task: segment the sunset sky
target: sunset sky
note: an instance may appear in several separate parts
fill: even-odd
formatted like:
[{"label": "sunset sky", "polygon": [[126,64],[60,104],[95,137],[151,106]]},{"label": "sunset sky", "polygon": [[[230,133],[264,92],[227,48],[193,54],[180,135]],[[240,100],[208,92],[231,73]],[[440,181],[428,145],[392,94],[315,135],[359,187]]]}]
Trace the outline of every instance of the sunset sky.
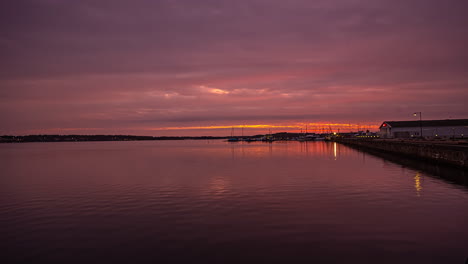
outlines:
[{"label": "sunset sky", "polygon": [[421,111],[424,119],[468,118],[468,1],[464,0],[233,0],[115,0],[111,1],[79,0],[13,0],[0,2],[0,134],[127,134],[160,136],[175,135],[229,135],[234,125],[240,135],[240,127],[245,126],[244,133],[249,134],[299,130],[307,125],[310,130],[376,128],[383,120],[415,120],[412,114]]}]

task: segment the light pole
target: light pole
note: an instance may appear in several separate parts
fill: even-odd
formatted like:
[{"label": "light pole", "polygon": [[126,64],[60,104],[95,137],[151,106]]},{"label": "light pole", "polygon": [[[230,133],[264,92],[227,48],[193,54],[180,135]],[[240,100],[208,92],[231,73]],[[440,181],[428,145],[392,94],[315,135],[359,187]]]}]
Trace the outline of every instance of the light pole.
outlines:
[{"label": "light pole", "polygon": [[412,114],[414,115],[412,116],[417,116],[417,114],[419,114],[420,120],[420,137],[423,138],[422,131],[422,112],[416,112]]}]

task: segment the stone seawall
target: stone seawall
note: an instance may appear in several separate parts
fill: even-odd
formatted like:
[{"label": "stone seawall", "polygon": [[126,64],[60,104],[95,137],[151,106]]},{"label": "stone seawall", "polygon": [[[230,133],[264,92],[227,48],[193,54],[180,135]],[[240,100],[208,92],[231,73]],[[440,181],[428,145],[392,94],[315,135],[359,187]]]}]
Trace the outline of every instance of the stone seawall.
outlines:
[{"label": "stone seawall", "polygon": [[413,158],[423,159],[428,161],[461,167],[468,170],[468,145],[459,145],[455,143],[431,142],[427,142],[421,141],[417,142],[379,139],[338,139],[337,142],[344,144],[361,148],[367,148],[373,150],[402,155]]}]

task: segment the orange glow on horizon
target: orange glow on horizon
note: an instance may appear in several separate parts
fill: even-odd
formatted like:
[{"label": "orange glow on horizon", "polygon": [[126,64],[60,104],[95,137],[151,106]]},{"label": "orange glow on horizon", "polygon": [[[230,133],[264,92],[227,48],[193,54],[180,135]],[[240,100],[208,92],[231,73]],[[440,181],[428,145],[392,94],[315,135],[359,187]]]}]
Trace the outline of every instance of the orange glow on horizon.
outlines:
[{"label": "orange glow on horizon", "polygon": [[236,124],[235,125],[201,126],[173,127],[164,127],[148,128],[147,130],[165,131],[172,130],[199,130],[222,129],[240,128],[253,129],[286,129],[291,131],[296,132],[300,131],[305,132],[320,133],[327,133],[331,131],[336,133],[339,129],[342,132],[346,132],[362,130],[377,130],[378,125],[367,125],[344,123],[297,123],[293,124],[283,125],[261,124],[240,125]]},{"label": "orange glow on horizon", "polygon": [[[117,135],[121,134],[132,135],[143,135],[154,134],[150,132],[160,132],[167,136],[189,136],[193,135],[200,136],[199,132],[204,135],[221,136],[232,128],[236,129],[235,133],[238,134],[240,129],[244,129],[245,135],[252,134],[260,134],[284,132],[295,133],[316,133],[320,134],[325,133],[340,133],[363,131],[368,130],[373,131],[377,131],[380,124],[362,124],[340,123],[310,123],[296,122],[298,123],[280,124],[233,124],[229,125],[189,126],[157,127],[120,127],[111,129],[100,127],[87,127],[36,129],[28,130],[21,133],[22,135],[43,134],[100,134]],[[201,131],[210,131],[208,134]]]}]

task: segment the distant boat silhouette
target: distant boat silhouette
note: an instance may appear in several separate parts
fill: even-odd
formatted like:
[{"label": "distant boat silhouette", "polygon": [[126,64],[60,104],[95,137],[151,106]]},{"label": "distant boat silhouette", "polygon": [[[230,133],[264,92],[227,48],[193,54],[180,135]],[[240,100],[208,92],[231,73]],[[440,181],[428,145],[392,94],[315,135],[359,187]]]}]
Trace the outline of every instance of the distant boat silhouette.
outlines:
[{"label": "distant boat silhouette", "polygon": [[239,140],[239,138],[235,137],[234,136],[234,127],[232,127],[231,132],[231,137],[227,139],[229,140],[226,141],[231,142],[238,142]]}]

